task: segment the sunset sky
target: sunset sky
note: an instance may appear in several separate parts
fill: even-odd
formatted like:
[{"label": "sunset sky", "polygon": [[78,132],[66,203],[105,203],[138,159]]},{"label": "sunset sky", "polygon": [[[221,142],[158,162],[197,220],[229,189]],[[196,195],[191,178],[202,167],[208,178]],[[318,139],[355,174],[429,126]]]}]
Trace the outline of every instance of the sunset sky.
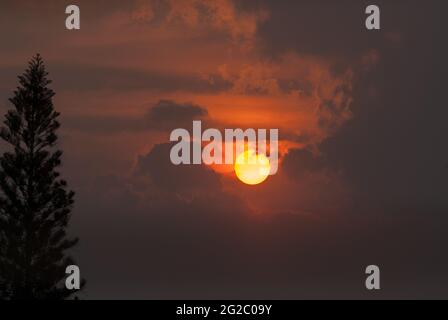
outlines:
[{"label": "sunset sky", "polygon": [[[11,105],[8,101],[29,59],[38,52],[43,56],[56,94],[55,107],[61,114],[60,147],[64,152],[62,174],[76,194],[70,233],[81,239],[73,254],[87,282],[83,295],[87,298],[290,298],[448,298],[448,136],[446,92],[443,88],[447,80],[446,5],[443,1],[374,1],[381,9],[381,30],[366,31],[364,10],[371,1],[203,0],[74,1],[81,8],[81,31],[65,30],[65,1],[0,1],[0,109],[2,116]],[[244,185],[227,166],[172,166],[169,157],[169,133],[176,128],[191,129],[193,120],[201,120],[206,128],[279,128],[280,163],[278,173],[257,186]],[[382,291],[371,293],[364,288],[366,265],[377,264],[382,271]]]}]

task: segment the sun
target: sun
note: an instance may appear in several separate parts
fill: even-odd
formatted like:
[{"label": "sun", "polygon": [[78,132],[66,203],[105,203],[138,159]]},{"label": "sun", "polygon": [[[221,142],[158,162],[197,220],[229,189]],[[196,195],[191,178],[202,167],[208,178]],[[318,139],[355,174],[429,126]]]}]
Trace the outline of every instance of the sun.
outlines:
[{"label": "sun", "polygon": [[250,185],[256,185],[261,183],[265,181],[269,175],[271,168],[269,160],[264,154],[256,154],[255,150],[249,149],[239,155],[236,159],[234,167],[235,172],[238,179],[244,183]]}]

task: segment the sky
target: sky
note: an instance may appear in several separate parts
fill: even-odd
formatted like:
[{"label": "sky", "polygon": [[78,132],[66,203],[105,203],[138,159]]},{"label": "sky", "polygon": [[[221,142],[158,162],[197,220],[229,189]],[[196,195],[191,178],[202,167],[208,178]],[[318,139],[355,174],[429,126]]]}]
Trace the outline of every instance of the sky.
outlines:
[{"label": "sky", "polygon": [[[0,113],[5,114],[18,79],[35,53],[43,55],[56,95],[53,102],[60,115],[59,147],[64,151],[62,174],[76,194],[70,232],[81,239],[73,254],[87,283],[82,296],[89,299],[198,299],[417,298],[448,298],[448,233],[448,166],[446,93],[443,87],[448,72],[444,13],[448,8],[444,1],[375,1],[381,10],[381,30],[369,31],[364,27],[365,9],[371,1],[199,0],[75,1],[81,11],[81,30],[65,30],[65,1],[0,1]],[[201,120],[207,128],[279,128],[280,170],[257,187],[238,182],[232,169],[224,166],[173,166],[169,160],[169,133],[177,127],[191,130],[192,120]],[[365,268],[373,263],[381,269],[381,290],[373,292],[365,289]]]}]

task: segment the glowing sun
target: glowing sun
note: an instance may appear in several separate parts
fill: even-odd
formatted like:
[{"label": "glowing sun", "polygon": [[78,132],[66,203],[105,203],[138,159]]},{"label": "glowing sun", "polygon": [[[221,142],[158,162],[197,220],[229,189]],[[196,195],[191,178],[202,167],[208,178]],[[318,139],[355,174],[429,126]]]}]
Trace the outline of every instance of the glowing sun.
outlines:
[{"label": "glowing sun", "polygon": [[235,163],[234,168],[237,178],[246,184],[251,185],[256,185],[261,183],[266,180],[269,175],[271,167],[269,160],[264,154],[258,154],[253,150],[247,150],[239,155],[236,159]]}]

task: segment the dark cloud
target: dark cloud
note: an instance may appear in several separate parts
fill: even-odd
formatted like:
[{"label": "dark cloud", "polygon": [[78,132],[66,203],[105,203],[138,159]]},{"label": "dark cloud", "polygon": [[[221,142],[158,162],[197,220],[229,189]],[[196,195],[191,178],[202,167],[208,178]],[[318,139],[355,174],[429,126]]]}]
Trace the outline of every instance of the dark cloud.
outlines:
[{"label": "dark cloud", "polygon": [[[444,247],[439,238],[442,227],[430,219],[422,221],[414,215],[408,215],[405,225],[401,218],[393,217],[379,221],[377,217],[363,217],[359,215],[341,215],[323,220],[296,214],[284,213],[263,217],[248,214],[237,198],[221,193],[217,196],[201,195],[187,199],[177,196],[175,192],[154,196],[154,190],[148,195],[129,190],[130,181],[114,178],[105,178],[95,184],[89,194],[81,194],[77,209],[85,212],[75,220],[75,230],[82,240],[79,250],[79,263],[86,277],[89,276],[89,285],[84,293],[85,297],[120,298],[222,299],[319,298],[373,298],[363,285],[365,266],[374,263],[382,267],[382,291],[375,293],[375,298],[426,298],[447,296],[447,288],[441,285],[447,265],[443,258]],[[84,227],[86,223],[103,226],[99,237],[98,230]]]},{"label": "dark cloud", "polygon": [[151,151],[146,155],[139,157],[137,167],[137,175],[147,175],[157,187],[173,192],[192,193],[207,193],[212,191],[217,192],[221,191],[220,179],[218,174],[213,171],[205,165],[173,165],[170,160],[170,152],[171,148],[175,144],[169,143],[165,144],[156,144]]},{"label": "dark cloud", "polygon": [[[352,110],[354,115],[352,120],[335,135],[327,140],[321,149],[327,156],[329,162],[335,168],[342,171],[351,185],[358,205],[365,209],[369,206],[378,215],[378,209],[382,212],[420,209],[422,213],[427,212],[445,212],[448,208],[448,201],[444,190],[448,176],[445,165],[448,158],[448,150],[445,146],[448,129],[444,119],[448,118],[448,110],[445,106],[446,95],[442,85],[445,79],[447,44],[442,40],[440,31],[444,24],[443,18],[439,13],[439,6],[430,1],[424,11],[432,16],[431,22],[424,25],[414,24],[405,25],[407,35],[400,47],[384,46],[380,48],[380,58],[376,66],[368,73],[355,80]],[[420,4],[418,13],[413,5],[407,6],[406,16],[416,17],[425,5]]]},{"label": "dark cloud", "polygon": [[77,115],[63,116],[64,127],[85,132],[104,133],[137,132],[154,130],[155,131],[169,132],[174,129],[179,128],[191,129],[193,120],[203,120],[209,117],[206,109],[190,103],[180,103],[170,100],[160,100],[148,109],[148,111],[140,116],[116,115]]},{"label": "dark cloud", "polygon": [[[285,169],[299,180],[311,167],[313,172],[328,170],[341,173],[352,192],[352,197],[357,209],[378,214],[389,214],[405,210],[437,213],[447,211],[448,203],[444,186],[448,178],[446,167],[448,152],[444,146],[448,130],[444,119],[448,117],[443,86],[445,75],[448,46],[443,39],[445,3],[440,1],[416,2],[396,1],[375,3],[381,7],[382,31],[369,33],[365,30],[363,13],[366,3],[346,1],[342,3],[325,4],[307,1],[288,3],[279,1],[275,3],[259,2],[272,8],[272,18],[262,27],[261,34],[268,48],[280,53],[289,50],[310,54],[329,56],[351,64],[369,50],[376,54],[364,55],[360,64],[355,63],[355,76],[351,96],[353,102],[350,107],[352,118],[338,130],[331,130],[335,134],[318,147],[320,152],[318,156],[302,150],[293,150],[285,157]],[[329,101],[320,106],[331,119],[340,111]],[[432,17],[428,23],[419,23],[421,14]],[[320,125],[327,127],[332,124],[321,116]],[[293,33],[281,32],[289,28],[297,31]],[[362,72],[373,60],[375,64]],[[309,28],[298,28],[302,23]],[[287,10],[292,14],[283,14]],[[309,13],[316,10],[315,15]]]},{"label": "dark cloud", "polygon": [[283,169],[289,177],[299,180],[304,177],[304,175],[323,171],[327,166],[328,164],[321,155],[314,155],[310,150],[306,149],[290,149],[283,159],[282,167]]},{"label": "dark cloud", "polygon": [[171,100],[160,100],[158,103],[151,107],[146,115],[146,121],[149,127],[153,129],[164,130],[172,130],[178,128],[186,128],[187,130],[192,127],[192,120],[200,120],[206,118],[208,114],[207,110],[200,106],[189,103],[180,104]]},{"label": "dark cloud", "polygon": [[[323,1],[267,1],[256,1],[246,5],[245,10],[252,10],[256,7],[268,7],[270,11],[270,19],[260,26],[259,35],[262,40],[262,45],[265,53],[275,56],[293,50],[299,53],[323,56],[335,60],[350,62],[372,48],[387,45],[388,39],[386,35],[396,31],[409,31],[409,26],[416,26],[415,21],[419,20],[419,13],[421,9],[421,3],[405,1],[375,1],[381,10],[381,21],[383,29],[381,32],[371,32],[365,29],[365,8],[372,3],[368,1],[355,1],[347,0],[335,2]],[[440,1],[431,1],[426,3],[429,8],[440,5]]]}]

